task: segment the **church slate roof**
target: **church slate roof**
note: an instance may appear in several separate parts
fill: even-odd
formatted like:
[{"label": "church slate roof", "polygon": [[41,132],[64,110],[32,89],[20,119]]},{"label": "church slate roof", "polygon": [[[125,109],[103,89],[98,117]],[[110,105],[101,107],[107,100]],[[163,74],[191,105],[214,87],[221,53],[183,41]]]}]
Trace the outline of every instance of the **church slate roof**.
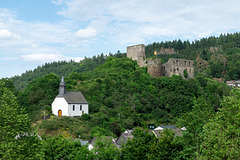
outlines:
[{"label": "church slate roof", "polygon": [[62,95],[58,95],[58,97],[64,97],[66,101],[70,104],[76,103],[74,104],[83,103],[89,104],[88,103],[85,98],[80,91],[77,92],[66,92],[66,93]]}]

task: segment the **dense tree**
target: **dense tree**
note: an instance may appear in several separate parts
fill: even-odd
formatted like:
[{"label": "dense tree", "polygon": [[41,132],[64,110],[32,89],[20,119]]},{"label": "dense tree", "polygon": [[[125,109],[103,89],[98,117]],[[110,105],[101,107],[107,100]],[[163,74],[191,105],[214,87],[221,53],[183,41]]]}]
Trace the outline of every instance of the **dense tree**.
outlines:
[{"label": "dense tree", "polygon": [[52,137],[47,137],[45,140],[44,138],[42,147],[43,155],[43,159],[49,160],[56,159],[78,159],[80,160],[93,159],[94,155],[88,150],[87,146],[81,146],[81,144],[79,140],[72,141],[74,140],[70,139],[67,139],[60,136],[56,137],[56,136]]},{"label": "dense tree", "polygon": [[178,121],[178,125],[181,127],[185,126],[186,128],[186,132],[185,130],[183,134],[184,142],[184,149],[181,154],[186,157],[195,157],[197,152],[199,152],[200,148],[200,145],[202,141],[202,137],[200,136],[203,131],[203,126],[207,123],[209,119],[214,113],[214,105],[213,105],[203,96],[202,96],[197,99],[194,100],[194,105],[192,111],[185,113]]},{"label": "dense tree", "polygon": [[[30,120],[29,122],[28,116],[24,111],[17,103],[16,97],[15,97],[11,91],[4,87],[4,84],[0,82],[0,136],[0,159],[39,159],[39,148],[37,144],[39,144],[39,141],[35,134],[31,136],[31,135]],[[29,133],[29,136],[25,135]]]},{"label": "dense tree", "polygon": [[102,137],[98,137],[95,141],[94,149],[92,150],[94,154],[95,154],[94,159],[101,160],[115,160],[120,159],[120,155],[121,153],[120,151],[114,143],[113,145],[113,141],[112,138],[108,138],[104,136],[100,136]]},{"label": "dense tree", "polygon": [[239,120],[240,112],[240,91],[238,90],[237,90],[232,92],[230,96],[224,98],[222,105],[223,106],[216,115],[209,120],[209,122],[204,125],[203,130],[204,128],[202,136],[203,140],[203,141],[201,145],[201,149],[200,154],[203,159],[239,159],[239,152],[240,142],[239,138],[240,126],[240,118]]},{"label": "dense tree", "polygon": [[144,130],[140,128],[136,128],[133,133],[134,137],[132,140],[128,140],[126,144],[123,146],[122,151],[121,159],[128,159],[126,160],[135,159],[157,159],[161,160],[168,159],[178,159],[179,155],[177,154],[183,149],[181,141],[176,140],[179,138],[177,137],[174,138],[174,133],[170,130],[166,129],[162,134],[161,132],[161,137],[157,138],[153,133],[148,133],[147,130]]}]

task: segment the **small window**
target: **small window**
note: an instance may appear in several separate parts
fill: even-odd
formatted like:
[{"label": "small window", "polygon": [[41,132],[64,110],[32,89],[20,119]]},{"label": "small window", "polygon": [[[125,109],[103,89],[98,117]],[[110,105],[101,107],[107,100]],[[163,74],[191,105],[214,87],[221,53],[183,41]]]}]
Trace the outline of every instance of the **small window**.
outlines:
[{"label": "small window", "polygon": [[73,105],[73,112],[75,109],[75,105]]},{"label": "small window", "polygon": [[80,110],[82,110],[82,105],[80,105]]}]

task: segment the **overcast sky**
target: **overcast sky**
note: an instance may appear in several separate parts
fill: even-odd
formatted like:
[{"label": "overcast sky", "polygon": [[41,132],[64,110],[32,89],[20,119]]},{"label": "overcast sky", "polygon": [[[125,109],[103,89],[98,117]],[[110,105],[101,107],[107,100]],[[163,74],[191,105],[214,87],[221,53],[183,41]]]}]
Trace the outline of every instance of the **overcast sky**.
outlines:
[{"label": "overcast sky", "polygon": [[232,33],[240,31],[240,0],[2,0],[0,3],[0,78],[5,77],[10,77],[16,75],[20,75],[27,70],[31,70],[47,62],[72,59],[78,62],[85,57],[91,57],[102,53],[107,54],[110,52],[115,53],[119,50],[126,53],[126,46],[142,43],[146,45],[154,42],[169,41],[177,39],[194,41],[195,39],[199,39],[210,36],[218,36],[222,33]]}]

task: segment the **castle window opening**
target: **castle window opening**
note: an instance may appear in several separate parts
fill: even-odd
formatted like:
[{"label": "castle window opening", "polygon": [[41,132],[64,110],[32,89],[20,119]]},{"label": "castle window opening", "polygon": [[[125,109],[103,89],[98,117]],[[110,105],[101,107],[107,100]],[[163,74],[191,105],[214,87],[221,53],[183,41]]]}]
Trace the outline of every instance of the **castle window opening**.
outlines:
[{"label": "castle window opening", "polygon": [[185,60],[185,64],[186,66],[186,62]]},{"label": "castle window opening", "polygon": [[179,68],[177,68],[177,71],[179,71]]},{"label": "castle window opening", "polygon": [[189,61],[189,65],[190,67],[190,63]]}]

